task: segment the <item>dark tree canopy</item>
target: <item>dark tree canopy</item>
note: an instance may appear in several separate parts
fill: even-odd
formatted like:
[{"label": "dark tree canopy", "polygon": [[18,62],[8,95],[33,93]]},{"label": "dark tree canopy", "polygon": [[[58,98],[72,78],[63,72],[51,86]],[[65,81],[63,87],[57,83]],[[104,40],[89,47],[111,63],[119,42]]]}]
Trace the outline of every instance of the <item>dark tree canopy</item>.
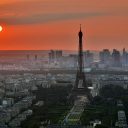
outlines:
[{"label": "dark tree canopy", "polygon": [[114,85],[108,85],[104,86],[103,88],[101,88],[100,92],[100,96],[104,97],[105,98],[116,98],[124,96],[126,91],[125,90],[123,87]]}]

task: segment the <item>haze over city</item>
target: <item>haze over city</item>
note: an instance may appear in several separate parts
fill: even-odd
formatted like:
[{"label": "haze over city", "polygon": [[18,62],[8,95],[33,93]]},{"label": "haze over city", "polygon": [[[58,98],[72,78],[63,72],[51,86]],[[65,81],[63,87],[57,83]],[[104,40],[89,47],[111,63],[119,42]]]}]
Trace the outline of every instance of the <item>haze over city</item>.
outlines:
[{"label": "haze over city", "polygon": [[76,36],[79,29],[79,24],[82,24],[83,37],[84,49],[95,50],[100,50],[104,48],[108,48],[111,49],[115,48],[120,50],[124,47],[128,50],[128,35],[127,37],[128,29],[128,0],[96,0],[92,1],[88,0],[39,0],[0,0],[0,25],[4,29],[0,33],[0,41],[1,43],[0,50],[40,50],[38,49],[45,50],[53,49],[72,50],[77,50],[78,44],[77,42],[78,40],[77,36]]}]

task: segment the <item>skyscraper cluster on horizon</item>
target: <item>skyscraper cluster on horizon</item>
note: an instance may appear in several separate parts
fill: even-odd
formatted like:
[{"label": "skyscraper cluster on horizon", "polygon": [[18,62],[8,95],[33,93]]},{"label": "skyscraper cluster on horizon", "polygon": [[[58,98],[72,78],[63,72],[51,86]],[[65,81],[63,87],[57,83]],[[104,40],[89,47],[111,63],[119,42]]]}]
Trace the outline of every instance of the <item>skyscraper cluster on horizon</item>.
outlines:
[{"label": "skyscraper cluster on horizon", "polygon": [[[116,49],[113,49],[113,51],[111,51],[108,49],[103,49],[103,50],[99,52],[98,56],[99,60],[98,62],[96,61],[95,60],[95,55],[96,57],[95,53],[89,50],[84,51],[83,54],[84,67],[99,68],[105,68],[109,67],[118,68],[128,67],[128,53],[125,49],[125,47],[122,52]],[[59,67],[63,68],[63,67],[76,68],[77,66],[78,55],[74,53],[69,54],[65,55],[64,56],[64,52],[61,50],[51,50],[49,53],[49,64],[53,64],[53,68],[55,63],[55,65],[60,65]]]},{"label": "skyscraper cluster on horizon", "polygon": [[121,67],[127,67],[128,65],[128,51],[127,53],[124,47],[122,55],[121,52],[116,49],[113,49],[112,53],[111,51],[110,53],[109,49],[103,49],[99,54],[100,59],[100,63],[107,65],[106,66]]},{"label": "skyscraper cluster on horizon", "polygon": [[[49,64],[53,64],[54,67],[54,63],[56,65],[58,64],[62,66],[60,67],[66,67],[64,66],[73,67],[71,68],[77,67],[77,65],[78,55],[76,54],[70,53],[72,54],[64,55],[64,54],[62,50],[51,50],[49,53]],[[93,62],[94,60],[94,54],[88,50],[84,52],[83,53],[84,58],[83,56],[84,63],[86,63],[86,66],[90,66]]]}]

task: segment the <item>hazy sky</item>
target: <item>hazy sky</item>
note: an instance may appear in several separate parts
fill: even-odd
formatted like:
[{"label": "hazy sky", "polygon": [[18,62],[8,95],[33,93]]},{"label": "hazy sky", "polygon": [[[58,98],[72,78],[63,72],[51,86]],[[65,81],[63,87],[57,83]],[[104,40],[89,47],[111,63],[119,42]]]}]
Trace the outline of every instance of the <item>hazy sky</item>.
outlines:
[{"label": "hazy sky", "polygon": [[128,0],[0,0],[0,25],[3,26],[3,30],[0,34],[0,45],[1,43],[0,49],[4,50],[23,49],[58,49],[77,50],[78,44],[78,37],[79,25],[82,24],[82,30],[84,35],[83,40],[85,50],[86,49],[95,50],[99,50],[105,48],[113,49],[114,48],[121,49],[125,46],[128,50]]}]

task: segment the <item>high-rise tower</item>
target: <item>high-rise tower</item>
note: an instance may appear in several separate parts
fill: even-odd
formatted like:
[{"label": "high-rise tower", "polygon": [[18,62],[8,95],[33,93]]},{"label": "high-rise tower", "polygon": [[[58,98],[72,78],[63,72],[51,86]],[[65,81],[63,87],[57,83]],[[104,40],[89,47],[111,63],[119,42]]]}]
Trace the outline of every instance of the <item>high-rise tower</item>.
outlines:
[{"label": "high-rise tower", "polygon": [[79,42],[78,55],[78,67],[76,76],[76,80],[74,88],[76,90],[85,90],[83,91],[88,90],[85,78],[84,68],[83,53],[83,44],[82,40],[83,34],[81,30],[81,24],[80,26],[80,30],[78,34],[79,38]]}]

